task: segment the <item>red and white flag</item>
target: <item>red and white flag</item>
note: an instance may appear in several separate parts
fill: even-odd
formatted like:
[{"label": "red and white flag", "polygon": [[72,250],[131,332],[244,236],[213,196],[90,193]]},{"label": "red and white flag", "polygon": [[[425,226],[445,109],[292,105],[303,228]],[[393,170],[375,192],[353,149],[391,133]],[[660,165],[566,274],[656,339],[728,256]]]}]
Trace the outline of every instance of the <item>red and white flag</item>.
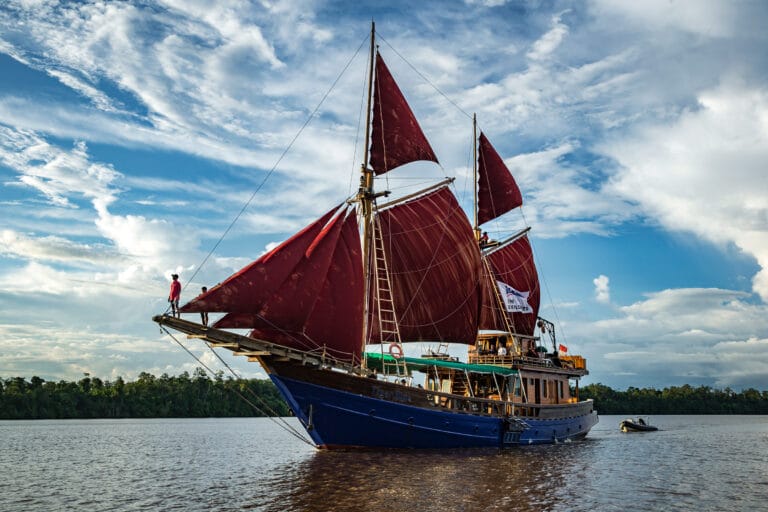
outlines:
[{"label": "red and white flag", "polygon": [[567,353],[567,346],[563,345],[564,344],[559,344],[558,350],[562,353]]}]

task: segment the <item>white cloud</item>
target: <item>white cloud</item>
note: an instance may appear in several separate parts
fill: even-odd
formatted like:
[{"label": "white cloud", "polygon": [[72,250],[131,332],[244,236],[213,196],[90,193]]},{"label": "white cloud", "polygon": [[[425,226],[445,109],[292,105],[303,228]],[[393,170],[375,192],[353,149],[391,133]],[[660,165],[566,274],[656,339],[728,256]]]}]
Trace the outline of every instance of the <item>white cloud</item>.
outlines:
[{"label": "white cloud", "polygon": [[589,187],[593,170],[585,166],[569,162],[568,157],[578,150],[578,142],[564,141],[559,144],[537,152],[521,154],[506,160],[507,165],[517,181],[525,197],[524,210],[527,220],[535,227],[537,236],[546,237],[560,237],[583,233],[606,235],[611,233],[614,226],[636,218],[638,212],[632,203],[614,194],[607,193],[599,187]]},{"label": "white cloud", "polygon": [[737,28],[736,24],[739,5],[723,0],[680,0],[676,1],[662,0],[646,0],[641,3],[618,0],[591,0],[591,9],[597,14],[613,20],[618,16],[622,18],[620,22],[614,21],[614,23],[629,22],[650,28],[656,31],[665,30],[680,30],[710,37],[721,37],[732,35]]},{"label": "white cloud", "polygon": [[674,121],[643,125],[627,135],[601,144],[599,150],[614,158],[622,167],[612,181],[609,190],[638,203],[645,213],[669,230],[691,232],[704,239],[724,246],[731,243],[756,259],[762,270],[753,278],[753,290],[768,302],[768,194],[768,174],[764,170],[768,158],[768,90],[748,87],[735,83],[725,83],[717,88],[700,93],[698,108],[685,111]]},{"label": "white cloud", "polygon": [[90,162],[85,142],[77,142],[71,150],[66,151],[50,144],[38,135],[27,130],[16,130],[0,124],[0,163],[19,171],[19,181],[41,192],[55,205],[66,207],[77,207],[70,201],[74,196],[108,203],[112,201],[117,190],[112,184],[121,176],[108,165]]},{"label": "white cloud", "polygon": [[569,30],[567,25],[561,22],[561,15],[552,16],[552,28],[534,43],[526,56],[533,61],[539,61],[548,58],[558,47],[567,35]]},{"label": "white cloud", "polygon": [[671,384],[696,383],[722,387],[729,386],[738,388],[750,386],[762,389],[768,377],[768,353],[765,349],[768,330],[768,308],[763,305],[755,305],[748,302],[748,294],[729,290],[689,288],[665,290],[649,294],[644,300],[616,309],[616,317],[591,322],[580,319],[567,323],[570,345],[578,346],[588,358],[592,379],[617,382],[620,386],[661,387]]},{"label": "white cloud", "polygon": [[[86,327],[73,329],[58,325],[27,326],[0,323],[0,367],[3,373],[1,377],[37,375],[47,380],[79,380],[85,373],[112,380],[120,376],[128,380],[134,380],[142,370],[156,375],[167,373],[172,375],[187,371],[191,373],[200,365],[169,338],[158,335],[155,328],[137,336],[97,330]],[[227,371],[202,343],[189,342],[181,337],[179,341],[214,371],[222,370],[228,375]],[[223,351],[222,356],[237,372],[247,378],[266,377],[257,365],[246,363],[244,358],[236,358],[227,351]],[[147,319],[146,323],[150,327],[151,322]]]},{"label": "white cloud", "polygon": [[610,303],[610,299],[609,278],[606,276],[601,274],[601,275],[594,279],[593,283],[595,286],[595,298],[598,302],[603,303]]},{"label": "white cloud", "polygon": [[57,236],[32,237],[10,230],[1,230],[0,235],[0,254],[44,261],[79,263],[102,266],[122,262],[124,258],[107,246],[92,244],[79,244],[68,239]]}]

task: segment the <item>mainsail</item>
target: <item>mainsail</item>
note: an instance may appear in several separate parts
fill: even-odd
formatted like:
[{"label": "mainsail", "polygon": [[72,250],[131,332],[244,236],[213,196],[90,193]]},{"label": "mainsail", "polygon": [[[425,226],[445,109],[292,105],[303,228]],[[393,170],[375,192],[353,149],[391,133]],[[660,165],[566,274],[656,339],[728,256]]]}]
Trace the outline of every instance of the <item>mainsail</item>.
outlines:
[{"label": "mainsail", "polygon": [[[444,186],[434,192],[380,211],[377,216],[382,244],[388,263],[395,310],[399,321],[400,336],[403,341],[428,340],[474,344],[477,333],[480,273],[481,262],[477,244],[467,217],[448,187]],[[381,340],[376,319],[377,309],[374,298],[369,342],[375,343]]]}]

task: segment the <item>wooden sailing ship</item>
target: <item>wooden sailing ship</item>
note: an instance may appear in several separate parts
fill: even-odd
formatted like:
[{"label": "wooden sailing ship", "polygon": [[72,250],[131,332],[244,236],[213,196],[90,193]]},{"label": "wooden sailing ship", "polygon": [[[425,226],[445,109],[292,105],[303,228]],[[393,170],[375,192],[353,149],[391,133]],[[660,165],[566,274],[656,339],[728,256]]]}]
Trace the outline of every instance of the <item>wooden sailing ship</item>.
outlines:
[{"label": "wooden sailing ship", "polygon": [[[154,316],[154,321],[261,364],[319,448],[405,448],[504,447],[522,444],[563,442],[584,437],[598,420],[592,401],[578,399],[578,380],[588,372],[583,357],[561,355],[552,324],[538,317],[540,296],[538,276],[526,229],[499,243],[482,239],[480,226],[522,205],[522,197],[515,180],[484,134],[476,135],[475,177],[477,187],[473,225],[461,208],[447,180],[414,194],[386,202],[387,191],[375,191],[375,178],[416,160],[438,161],[404,97],[376,49],[373,27],[371,33],[366,149],[358,192],[274,249],[182,307],[182,313],[226,313],[210,327],[168,315]],[[430,342],[439,348],[417,357],[406,357],[402,346],[409,342]],[[450,356],[444,349],[450,343],[468,346],[466,362]],[[247,337],[227,329],[249,329]],[[543,345],[543,336],[550,337],[551,351]]]}]

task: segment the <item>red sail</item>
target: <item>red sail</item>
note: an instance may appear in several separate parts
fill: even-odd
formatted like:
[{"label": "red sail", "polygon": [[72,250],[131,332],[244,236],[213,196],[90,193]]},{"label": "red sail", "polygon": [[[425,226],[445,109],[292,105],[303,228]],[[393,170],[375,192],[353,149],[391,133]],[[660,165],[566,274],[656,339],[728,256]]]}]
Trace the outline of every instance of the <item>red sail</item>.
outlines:
[{"label": "red sail", "polygon": [[253,336],[279,344],[304,350],[322,350],[339,359],[353,361],[360,351],[363,313],[363,276],[359,235],[355,216],[353,212],[348,214],[341,213],[325,224],[327,215],[282,245],[186,306],[183,311],[200,311],[200,302],[212,305],[215,297],[225,297],[227,308],[207,309],[211,311],[228,311],[214,326],[218,328],[251,328]]},{"label": "red sail", "polygon": [[263,304],[288,276],[301,259],[307,249],[338,209],[338,207],[333,209],[280,245],[209,290],[180,308],[182,313],[206,312],[250,312],[255,304]]},{"label": "red sail", "polygon": [[377,51],[373,114],[370,155],[370,165],[378,176],[404,164],[419,160],[438,161],[407,102]]},{"label": "red sail", "polygon": [[[394,305],[402,341],[430,340],[473,344],[476,340],[479,308],[480,256],[471,226],[454,196],[448,188],[444,187],[429,194],[382,211],[378,215],[389,273]],[[377,314],[378,308],[374,299],[369,342],[377,343],[382,341]],[[392,341],[385,336],[383,341]]]},{"label": "red sail", "polygon": [[[513,332],[526,335],[532,335],[536,324],[540,303],[540,290],[538,276],[531,247],[527,236],[523,236],[491,253],[487,257],[492,275],[484,271],[482,292],[483,302],[480,325],[482,329],[508,330],[502,315],[507,314]],[[499,303],[498,297],[500,293],[498,281],[502,282],[520,294],[518,298],[526,307],[526,312],[507,312]]]},{"label": "red sail", "polygon": [[522,205],[522,195],[513,177],[501,158],[482,132],[479,138],[478,172],[479,176],[478,205],[478,223],[483,224],[513,209]]}]

